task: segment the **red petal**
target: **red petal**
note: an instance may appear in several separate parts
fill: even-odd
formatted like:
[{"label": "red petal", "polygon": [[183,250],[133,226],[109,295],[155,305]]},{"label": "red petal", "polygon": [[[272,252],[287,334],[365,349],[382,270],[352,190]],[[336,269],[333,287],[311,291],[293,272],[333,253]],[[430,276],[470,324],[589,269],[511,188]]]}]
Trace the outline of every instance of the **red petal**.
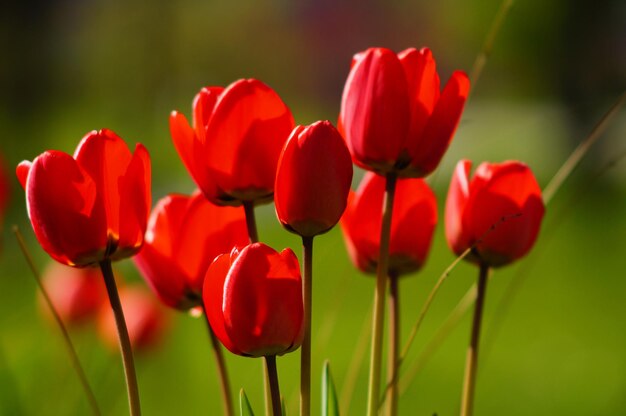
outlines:
[{"label": "red petal", "polygon": [[32,162],[28,161],[23,161],[18,164],[18,165],[16,169],[16,175],[23,189],[24,188],[25,190],[28,176],[30,170],[32,165]]},{"label": "red petal", "polygon": [[431,52],[428,48],[424,48],[419,51],[413,48],[401,52],[398,56],[403,66],[407,80],[410,100],[411,116],[411,125],[408,138],[408,143],[416,142],[422,134],[429,118],[433,111],[440,96],[440,81],[436,69],[436,65]]},{"label": "red petal", "polygon": [[224,300],[224,284],[231,265],[231,256],[227,253],[216,258],[210,266],[207,271],[203,287],[203,300],[207,318],[213,331],[217,337],[228,350],[239,355],[244,355],[233,343],[225,327],[224,314],[223,310]]},{"label": "red petal", "polygon": [[193,109],[193,128],[200,143],[204,144],[206,140],[206,128],[212,115],[216,103],[220,95],[224,91],[224,87],[206,87],[199,92],[194,99],[192,107]]},{"label": "red petal", "polygon": [[151,174],[150,159],[146,148],[141,144],[137,144],[135,151],[124,175],[119,180],[120,203],[119,207],[120,219],[120,225],[118,249],[111,258],[122,258],[127,257],[137,252],[143,243],[151,204]]},{"label": "red petal", "polygon": [[463,220],[468,199],[470,193],[469,176],[472,163],[468,160],[463,160],[458,162],[453,174],[447,196],[445,212],[445,232],[447,241],[449,246],[455,254],[459,255],[473,244],[469,231],[464,226]]},{"label": "red petal", "polygon": [[422,136],[411,142],[411,169],[415,172],[413,176],[425,176],[431,172],[437,167],[449,145],[460,119],[469,91],[469,81],[465,73],[461,71],[455,71],[447,83],[435,108],[429,119]]},{"label": "red petal", "polygon": [[[465,221],[475,241],[482,238],[482,243],[477,246],[483,260],[494,266],[501,266],[525,255],[530,249],[536,240],[545,209],[541,197],[541,191],[530,169],[524,164],[517,162],[506,162],[501,164],[483,164],[477,170],[475,179],[472,183],[470,198],[467,203]],[[473,186],[475,180],[484,181],[482,185]],[[494,225],[493,231],[487,232]]]},{"label": "red petal", "polygon": [[338,222],[345,208],[352,178],[352,162],[346,146],[342,138],[334,127],[328,121],[315,123],[305,128],[297,127],[288,140],[282,153],[276,177],[275,194],[276,212],[281,222],[296,233],[303,236],[313,236],[327,231]]},{"label": "red petal", "polygon": [[103,260],[107,243],[107,230],[105,214],[102,206],[97,204],[97,185],[76,162],[70,155],[56,151],[47,151],[34,160],[26,182],[26,195],[28,212],[36,235],[44,250],[57,260],[68,265],[85,265]]},{"label": "red petal", "polygon": [[238,80],[225,89],[217,103],[207,129],[207,143],[206,152],[212,172],[218,186],[228,194],[240,200],[249,200],[266,197],[272,194],[279,155],[294,125],[293,118],[289,109],[274,91],[258,80]]},{"label": "red petal", "polygon": [[403,68],[395,53],[385,48],[372,48],[360,56],[351,70],[344,89],[341,107],[341,121],[350,152],[359,165],[371,170],[390,171],[397,162],[404,147],[409,128],[410,114],[408,88]]}]

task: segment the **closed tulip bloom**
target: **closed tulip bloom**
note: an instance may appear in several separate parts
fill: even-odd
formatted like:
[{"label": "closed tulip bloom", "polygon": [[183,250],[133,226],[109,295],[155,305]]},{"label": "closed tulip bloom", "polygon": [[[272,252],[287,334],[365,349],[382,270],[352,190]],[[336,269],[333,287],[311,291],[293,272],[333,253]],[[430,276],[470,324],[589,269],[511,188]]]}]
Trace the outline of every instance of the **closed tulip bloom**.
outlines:
[{"label": "closed tulip bloom", "polygon": [[[98,268],[91,267],[81,268],[75,268],[63,265],[57,262],[51,262],[46,268],[42,276],[42,282],[47,294],[63,322],[72,325],[80,324],[96,318],[100,308],[108,302],[105,288]],[[50,316],[50,310],[40,293],[37,298],[41,309],[46,316]]]},{"label": "closed tulip bloom", "polygon": [[[161,306],[146,289],[138,286],[126,286],[120,288],[119,295],[124,312],[131,345],[135,351],[143,351],[158,346],[162,340],[169,326],[169,317]],[[113,350],[118,349],[118,341],[115,321],[110,308],[102,307],[98,319],[98,332],[107,347]]]},{"label": "closed tulip bloom", "polygon": [[216,87],[203,88],[193,101],[193,121],[191,126],[184,115],[175,111],[170,115],[170,130],[174,144],[187,169],[199,187],[211,202],[222,205],[239,205],[244,201],[268,202],[272,200],[278,159],[283,146],[294,126],[293,118],[289,109],[275,92],[266,85],[256,79],[241,79],[226,88]]},{"label": "closed tulip bloom", "polygon": [[296,256],[289,248],[279,253],[262,243],[255,243],[244,247],[241,251],[236,249],[215,259],[209,268],[205,279],[203,297],[208,319],[214,332],[223,345],[235,354],[254,357],[280,355],[297,349],[302,342],[303,330],[303,314],[302,285],[299,265]]},{"label": "closed tulip bloom", "polygon": [[280,158],[276,177],[275,192],[276,213],[282,225],[291,231],[304,237],[311,237],[328,231],[338,222],[346,207],[353,172],[351,158],[343,139],[329,121],[320,121],[308,126],[299,126],[294,129],[283,150]]},{"label": "closed tulip bloom", "polygon": [[149,220],[143,248],[133,259],[147,282],[165,304],[178,309],[185,310],[202,305],[202,287],[207,268],[216,256],[230,251],[232,247],[245,245],[248,240],[244,211],[241,207],[219,207],[207,201],[198,190],[191,196],[172,194],[160,200],[153,210]]},{"label": "closed tulip bloom", "polygon": [[24,161],[18,165],[16,172],[19,180],[25,190],[28,214],[36,236],[45,251],[58,261],[71,266],[84,266],[97,263],[106,259],[114,260],[131,256],[141,248],[146,228],[150,205],[150,159],[144,145],[138,144],[132,154],[123,140],[110,130],[103,129],[89,133],[82,139],[73,156],[56,150],[47,151],[35,158],[33,162]]},{"label": "closed tulip bloom", "polygon": [[476,244],[472,254],[466,258],[471,261],[493,267],[502,266],[524,256],[532,247],[537,237],[545,210],[540,188],[530,168],[521,162],[511,161],[500,163],[482,163],[476,170],[474,177],[470,180],[471,161],[463,160],[458,163],[454,172],[447,197],[445,217],[445,230],[448,243],[454,253],[459,255],[469,248]]},{"label": "closed tulip bloom", "polygon": [[431,51],[427,47],[420,50],[411,48],[397,54],[387,48],[371,48],[354,56],[351,70],[344,89],[341,106],[340,125],[354,161],[357,165],[384,175],[393,171],[401,177],[424,177],[433,171],[438,165],[448,147],[460,119],[463,108],[469,92],[469,80],[464,72],[455,70],[441,92],[439,78]]},{"label": "closed tulip bloom", "polygon": [[[389,253],[389,274],[402,275],[414,272],[420,269],[427,258],[437,220],[437,210],[436,197],[430,188],[422,179],[414,178],[398,179],[396,190],[396,201],[393,208]],[[351,194],[348,207],[341,220],[342,229],[350,257],[355,266],[365,273],[376,273],[378,263],[381,217],[385,187],[385,178],[369,171],[363,179],[357,191]]]}]

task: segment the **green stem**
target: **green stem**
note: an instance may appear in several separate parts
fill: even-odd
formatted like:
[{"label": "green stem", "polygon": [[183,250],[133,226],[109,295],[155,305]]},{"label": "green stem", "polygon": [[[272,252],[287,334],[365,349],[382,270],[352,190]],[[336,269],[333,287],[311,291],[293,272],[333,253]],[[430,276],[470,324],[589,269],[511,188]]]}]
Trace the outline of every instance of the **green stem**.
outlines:
[{"label": "green stem", "polygon": [[13,230],[21,250],[32,272],[32,274],[55,321],[61,332],[71,363],[77,374],[93,414],[97,416],[101,415],[94,393],[89,384],[88,380],[72,342],[67,329],[42,282],[38,271],[28,250],[22,235],[17,226],[13,226]]},{"label": "green stem", "polygon": [[257,227],[255,218],[254,205],[253,201],[244,201],[243,204],[245,215],[250,244],[255,243],[259,241]]},{"label": "green stem", "polygon": [[265,365],[268,375],[271,395],[272,411],[271,416],[281,416],[282,412],[280,393],[277,370],[276,363],[276,358],[277,357],[274,355],[264,357]]},{"label": "green stem", "polygon": [[114,314],[122,357],[127,387],[127,391],[131,416],[141,416],[139,394],[135,369],[132,350],[125,320],[123,311],[113,273],[110,260],[107,259],[100,262],[100,266],[104,279],[109,298],[110,304]]},{"label": "green stem", "polygon": [[398,400],[398,365],[400,333],[400,321],[399,292],[398,287],[399,279],[398,275],[394,273],[390,273],[389,278],[390,293],[389,294],[389,319],[390,323],[389,332],[388,367],[388,378],[390,387],[387,393],[387,416],[394,416],[397,414]]},{"label": "green stem", "polygon": [[312,311],[312,267],[313,245],[313,237],[302,237],[304,269],[303,278],[303,295],[304,317],[304,335],[301,350],[301,359],[300,416],[310,416],[310,410],[311,349],[311,333]]},{"label": "green stem", "polygon": [[489,271],[489,266],[481,262],[479,273],[477,288],[477,295],[473,320],[470,343],[467,353],[461,407],[461,416],[472,416],[473,412],[473,406],[477,365],[478,359],[479,341],[483,310]]},{"label": "green stem", "polygon": [[383,205],[380,240],[380,246],[374,302],[373,327],[372,333],[368,395],[367,416],[376,416],[378,412],[382,350],[386,285],[388,272],[389,246],[391,226],[391,222],[397,177],[395,173],[389,173],[386,178],[386,185],[385,196]]},{"label": "green stem", "polygon": [[224,416],[234,416],[230,383],[225,361],[222,351],[222,347],[220,343],[212,329],[206,316],[206,311],[204,311],[204,319],[206,323],[212,346],[220,380],[220,384],[222,399],[224,406]]}]

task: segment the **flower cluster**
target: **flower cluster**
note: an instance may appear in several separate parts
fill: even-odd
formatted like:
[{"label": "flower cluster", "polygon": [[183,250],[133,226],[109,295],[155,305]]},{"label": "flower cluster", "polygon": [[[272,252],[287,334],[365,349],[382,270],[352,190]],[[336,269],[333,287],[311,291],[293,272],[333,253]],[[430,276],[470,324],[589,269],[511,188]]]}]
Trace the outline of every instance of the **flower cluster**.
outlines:
[{"label": "flower cluster", "polygon": [[[155,338],[163,321],[148,312],[147,302],[138,291],[123,289],[118,297],[109,262],[132,256],[141,275],[163,304],[179,310],[200,312],[209,325],[218,363],[227,415],[232,412],[227,373],[216,338],[232,353],[249,357],[265,357],[275,416],[281,414],[275,357],[301,348],[301,413],[309,415],[310,399],[313,239],[340,223],[350,259],[362,273],[377,274],[368,409],[371,416],[378,413],[385,291],[389,281],[393,305],[398,303],[397,277],[419,271],[427,259],[438,220],[436,196],[424,179],[438,167],[457,129],[470,88],[468,77],[461,71],[454,71],[442,89],[431,50],[410,48],[399,53],[383,48],[371,48],[354,56],[343,94],[337,129],[328,120],[296,127],[291,111],[274,90],[256,79],[241,79],[224,88],[213,86],[202,88],[193,100],[191,121],[175,110],[169,117],[172,142],[198,189],[191,196],[173,193],[159,200],[150,214],[150,161],[147,151],[140,143],[132,154],[122,139],[110,130],[93,131],[83,138],[73,156],[51,150],[17,167],[17,175],[26,192],[27,210],[38,242],[57,262],[82,269],[81,275],[68,273],[48,289],[60,312],[70,321],[81,319],[100,304],[105,292],[90,266],[100,265],[114,314],[100,320],[105,335],[117,327],[126,365],[133,363],[124,329],[129,328],[131,344],[138,346]],[[445,236],[453,252],[480,266],[479,299],[483,299],[487,270],[509,264],[527,254],[537,238],[544,210],[539,186],[528,166],[516,161],[481,164],[470,181],[471,161],[460,161],[453,175],[445,205]],[[259,241],[254,212],[255,205],[274,201],[279,224],[303,239],[303,266],[290,248],[279,252]],[[389,358],[390,415],[397,399],[397,346],[391,345]],[[356,192],[351,189],[354,164],[367,170]],[[128,379],[131,413],[139,410],[137,387]],[[398,310],[393,310],[390,326],[396,332]],[[125,323],[119,297],[129,319]]]}]

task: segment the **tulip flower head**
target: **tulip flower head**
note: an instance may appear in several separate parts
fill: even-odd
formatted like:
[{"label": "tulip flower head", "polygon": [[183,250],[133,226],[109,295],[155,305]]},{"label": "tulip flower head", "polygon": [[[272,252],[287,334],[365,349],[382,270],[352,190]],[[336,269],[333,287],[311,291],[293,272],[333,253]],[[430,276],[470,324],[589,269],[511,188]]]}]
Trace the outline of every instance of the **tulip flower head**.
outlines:
[{"label": "tulip flower head", "polygon": [[[120,287],[119,295],[124,312],[131,345],[135,351],[144,351],[157,346],[162,340],[169,326],[169,318],[165,311],[162,307],[146,289],[138,286]],[[102,307],[98,319],[98,332],[107,347],[113,351],[118,348],[118,338],[115,320],[110,307]]]},{"label": "tulip flower head", "polygon": [[[417,271],[423,266],[428,254],[437,220],[436,196],[425,182],[418,178],[398,179],[396,190],[396,201],[393,208],[389,252],[389,274],[402,275]],[[341,226],[349,255],[354,265],[363,272],[372,274],[376,272],[378,263],[381,220],[381,214],[385,189],[385,178],[372,172],[367,172],[357,191],[351,193],[348,206],[341,220]]]},{"label": "tulip flower head", "polygon": [[216,258],[208,269],[204,284],[203,297],[208,319],[214,332],[223,345],[235,354],[253,357],[280,355],[297,349],[301,345],[303,334],[303,314],[302,285],[299,265],[296,256],[289,248],[279,253],[262,243],[253,243],[240,250],[234,248],[231,253],[222,255]]},{"label": "tulip flower head", "polygon": [[248,238],[244,210],[240,207],[219,207],[207,201],[201,192],[197,191],[191,196],[172,194],[160,200],[154,209],[149,220],[143,248],[133,259],[147,282],[166,305],[183,310],[187,310],[202,305],[202,287],[207,268],[216,256],[230,251],[232,247],[246,245]]},{"label": "tulip flower head", "polygon": [[394,172],[401,177],[424,177],[433,171],[438,165],[448,147],[460,119],[463,108],[469,92],[469,80],[463,71],[455,71],[441,92],[439,78],[431,51],[427,47],[420,50],[410,48],[398,54],[386,48],[371,48],[354,56],[351,70],[343,93],[339,123],[355,163],[361,167],[383,175]]},{"label": "tulip flower head", "polygon": [[[71,267],[52,261],[46,268],[42,276],[42,282],[47,294],[63,322],[73,325],[84,323],[96,317],[101,307],[108,302],[105,288],[98,268],[93,267],[77,268]],[[41,294],[38,294],[38,301],[41,310],[46,316],[50,316],[50,311]]]},{"label": "tulip flower head", "polygon": [[193,103],[193,122],[191,126],[184,115],[175,111],[170,115],[170,130],[174,144],[189,173],[208,199],[217,205],[239,205],[244,201],[267,202],[272,200],[278,159],[283,146],[294,126],[294,121],[289,109],[272,89],[256,79],[241,79],[226,87],[204,87],[196,96]]},{"label": "tulip flower head", "polygon": [[146,227],[150,204],[150,159],[144,145],[138,144],[132,154],[123,140],[110,130],[103,129],[89,133],[82,139],[73,156],[54,150],[44,152],[31,162],[25,161],[19,164],[16,170],[19,181],[25,190],[28,214],[37,239],[47,253],[59,262],[72,266],[87,266],[107,259],[114,260],[132,256],[141,248]]},{"label": "tulip flower head", "polygon": [[350,154],[341,136],[329,121],[319,121],[307,127],[298,126],[292,132],[280,156],[275,185],[275,200],[277,216],[284,227],[293,232],[304,237],[311,237],[328,231],[338,222],[346,207],[353,172]]},{"label": "tulip flower head", "polygon": [[521,162],[511,161],[500,163],[482,163],[476,170],[474,177],[470,179],[471,162],[463,159],[457,165],[453,175],[447,198],[445,216],[445,231],[448,244],[454,253],[459,255],[469,248],[475,245],[472,253],[465,259],[492,267],[502,266],[524,256],[532,247],[538,235],[545,209],[542,199],[541,190],[530,168]]}]

